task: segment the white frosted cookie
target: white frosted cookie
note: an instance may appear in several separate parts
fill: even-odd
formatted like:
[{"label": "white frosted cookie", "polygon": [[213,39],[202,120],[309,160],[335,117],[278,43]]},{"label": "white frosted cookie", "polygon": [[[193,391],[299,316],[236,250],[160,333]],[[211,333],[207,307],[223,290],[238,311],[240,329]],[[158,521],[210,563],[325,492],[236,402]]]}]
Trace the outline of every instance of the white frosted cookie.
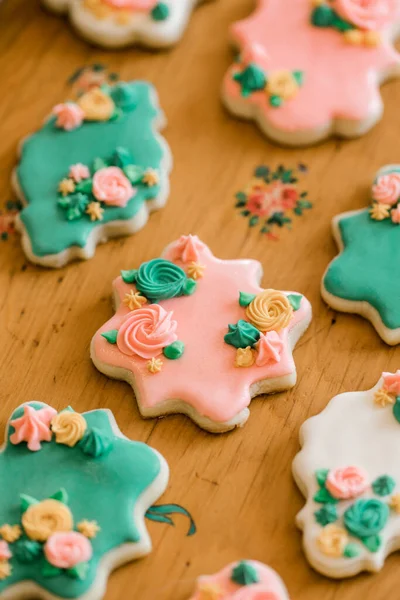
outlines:
[{"label": "white frosted cookie", "polygon": [[301,450],[293,462],[293,472],[295,480],[306,499],[306,504],[297,517],[297,524],[303,531],[303,545],[306,556],[313,568],[325,575],[335,578],[351,577],[363,571],[378,571],[383,567],[386,556],[400,548],[400,469],[398,457],[400,450],[400,369],[395,373],[384,373],[375,387],[367,391],[344,393],[334,397],[320,414],[307,420],[300,429]]}]

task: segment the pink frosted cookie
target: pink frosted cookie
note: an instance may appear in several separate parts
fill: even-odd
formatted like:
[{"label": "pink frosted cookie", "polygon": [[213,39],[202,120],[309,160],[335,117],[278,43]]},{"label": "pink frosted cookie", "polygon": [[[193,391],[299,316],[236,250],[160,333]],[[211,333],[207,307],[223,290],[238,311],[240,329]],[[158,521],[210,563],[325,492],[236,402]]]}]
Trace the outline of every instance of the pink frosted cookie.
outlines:
[{"label": "pink frosted cookie", "polygon": [[261,264],[251,260],[220,260],[195,236],[188,235],[167,246],[161,258],[151,260],[130,271],[125,271],[112,283],[116,313],[94,336],[91,347],[91,357],[96,367],[107,376],[129,382],[135,392],[140,410],[144,417],[153,417],[173,413],[187,413],[200,427],[213,432],[223,432],[244,424],[248,417],[251,398],[259,394],[270,393],[291,388],[296,383],[296,370],[292,355],[293,348],[310,323],[312,307],[304,296],[294,293],[260,288],[258,284],[262,276]]},{"label": "pink frosted cookie", "polygon": [[41,0],[45,6],[56,13],[67,13],[75,29],[87,40],[107,48],[119,48],[134,44],[157,48],[170,46],[178,42],[185,30],[192,12],[196,6],[206,0]]},{"label": "pink frosted cookie", "polygon": [[198,579],[195,593],[189,600],[289,600],[288,593],[280,577],[269,567],[257,561],[246,561],[235,562],[229,565],[219,572],[210,576],[203,576]]},{"label": "pink frosted cookie", "polygon": [[241,49],[240,59],[228,70],[223,87],[223,97],[228,109],[238,116],[256,121],[265,134],[278,142],[291,145],[313,144],[335,133],[345,137],[354,137],[364,134],[381,118],[383,107],[378,85],[389,79],[400,75],[400,59],[393,46],[393,42],[400,30],[400,0],[319,0],[315,3],[308,0],[258,0],[258,7],[252,16],[234,25],[232,31],[234,43]]},{"label": "pink frosted cookie", "polygon": [[390,553],[400,549],[400,471],[398,457],[400,450],[400,370],[395,373],[384,373],[374,388],[361,392],[343,393],[333,398],[321,414],[306,421],[300,431],[301,450],[294,460],[293,471],[295,479],[307,501],[297,518],[298,525],[303,531],[303,545],[308,560],[313,567],[325,575],[336,578],[351,577],[362,571],[379,571]]}]

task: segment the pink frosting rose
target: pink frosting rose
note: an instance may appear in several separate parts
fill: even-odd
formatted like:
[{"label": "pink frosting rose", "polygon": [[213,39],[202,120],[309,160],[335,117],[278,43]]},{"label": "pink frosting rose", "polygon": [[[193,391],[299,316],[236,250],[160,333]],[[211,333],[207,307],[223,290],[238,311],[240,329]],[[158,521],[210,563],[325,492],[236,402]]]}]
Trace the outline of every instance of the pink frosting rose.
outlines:
[{"label": "pink frosting rose", "polygon": [[400,173],[390,173],[379,176],[372,188],[372,199],[380,203],[392,205],[396,204],[400,199]]},{"label": "pink frosting rose", "polygon": [[91,544],[87,538],[78,532],[71,531],[66,533],[62,532],[54,533],[47,541],[44,547],[44,553],[48,562],[55,567],[62,569],[68,569],[72,568],[78,564],[89,561],[93,553]]},{"label": "pink frosting rose", "polygon": [[69,171],[69,177],[71,178],[77,183],[81,182],[81,181],[89,178],[90,177],[90,173],[89,168],[85,165],[81,163],[76,163],[78,164],[71,165]]},{"label": "pink frosting rose", "polygon": [[5,561],[9,560],[12,556],[12,554],[7,543],[7,542],[2,540],[1,542],[0,540],[0,561]]},{"label": "pink frosting rose", "polygon": [[400,205],[395,208],[391,210],[391,219],[393,223],[399,224],[400,222]]},{"label": "pink frosting rose", "polygon": [[68,102],[63,104],[59,104],[54,107],[52,113],[57,116],[56,122],[56,126],[65,130],[70,131],[80,127],[84,119],[84,113],[82,109],[76,104],[72,102]]},{"label": "pink frosting rose", "polygon": [[331,470],[328,475],[326,482],[326,487],[333,497],[339,499],[348,499],[358,497],[368,488],[369,482],[367,473],[363,468],[352,466]]},{"label": "pink frosting rose", "polygon": [[398,370],[394,373],[385,372],[383,373],[384,389],[388,392],[393,394],[400,395],[400,370]]},{"label": "pink frosting rose", "polygon": [[176,334],[177,322],[172,319],[173,312],[168,312],[157,304],[151,304],[128,314],[119,329],[117,339],[117,346],[122,353],[130,356],[135,354],[145,359],[150,359],[160,354],[163,348],[174,342],[178,339]]},{"label": "pink frosting rose", "polygon": [[112,166],[101,169],[96,172],[93,177],[92,190],[96,199],[103,202],[108,205],[125,207],[129,201],[135,194],[137,190],[133,188],[130,182],[119,167]]},{"label": "pink frosting rose", "polygon": [[334,7],[337,13],[344,19],[361,29],[370,30],[379,30],[391,24],[395,18],[399,13],[399,9],[398,0],[334,0]]},{"label": "pink frosting rose", "polygon": [[151,10],[157,4],[157,0],[105,0],[106,4],[107,4],[115,8],[128,9],[142,11]]},{"label": "pink frosting rose", "polygon": [[260,338],[256,345],[257,352],[256,365],[259,366],[272,365],[280,361],[284,346],[283,342],[279,335],[276,331],[270,331],[265,334],[261,334]]}]

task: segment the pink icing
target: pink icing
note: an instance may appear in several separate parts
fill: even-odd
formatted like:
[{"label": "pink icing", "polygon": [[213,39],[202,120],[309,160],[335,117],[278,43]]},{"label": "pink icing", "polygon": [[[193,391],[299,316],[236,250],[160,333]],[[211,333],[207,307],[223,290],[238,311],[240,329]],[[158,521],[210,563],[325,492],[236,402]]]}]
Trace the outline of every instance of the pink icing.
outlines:
[{"label": "pink icing", "polygon": [[[229,70],[224,81],[224,93],[236,102],[251,105],[276,129],[286,132],[306,131],[327,127],[334,119],[364,120],[381,107],[379,88],[379,75],[383,72],[398,72],[400,60],[388,36],[384,34],[382,43],[375,48],[351,45],[345,42],[342,34],[335,30],[315,27],[310,22],[312,7],[310,0],[259,0],[258,7],[251,17],[235,24],[232,31],[234,39],[247,57],[252,55],[251,49],[256,48],[257,64],[267,71],[282,70],[299,70],[304,72],[304,82],[295,98],[284,102],[280,108],[271,107],[264,91],[257,92],[246,98],[242,98],[239,84],[231,76],[238,71],[238,64],[233,65]],[[265,50],[264,56],[260,48]]]},{"label": "pink icing", "polygon": [[151,10],[157,3],[157,0],[105,0],[106,4],[107,4],[115,8],[128,9],[143,11]]},{"label": "pink icing", "polygon": [[181,260],[183,263],[196,262],[199,260],[199,256],[200,252],[204,249],[204,244],[199,240],[198,236],[194,235],[184,235],[179,238],[179,240],[172,245],[171,248],[174,260]]},{"label": "pink icing", "polygon": [[158,304],[151,304],[135,311],[127,315],[120,325],[117,340],[118,349],[124,354],[129,356],[136,355],[146,360],[161,354],[163,348],[169,345],[179,338],[176,334],[177,322],[172,320],[173,312],[168,312]]},{"label": "pink icing", "polygon": [[271,365],[280,361],[282,352],[284,351],[284,344],[278,333],[274,331],[272,331],[262,335],[256,345],[257,352],[256,365],[259,366]]},{"label": "pink icing", "polygon": [[256,570],[259,578],[259,582],[255,584],[245,586],[241,586],[232,581],[231,576],[233,570],[237,563],[233,563],[229,565],[216,574],[209,576],[203,576],[198,579],[196,592],[189,600],[201,600],[201,595],[199,588],[204,585],[215,585],[222,594],[221,600],[288,600],[288,595],[284,586],[278,575],[269,567],[257,561],[248,561]]},{"label": "pink icing", "polygon": [[400,199],[400,173],[390,173],[379,176],[372,188],[372,197],[375,201],[386,204],[393,205],[397,203]]},{"label": "pink icing", "polygon": [[394,374],[387,372],[382,373],[384,384],[384,388],[387,392],[392,393],[398,395],[400,394],[400,370],[397,370]]},{"label": "pink icing", "polygon": [[90,173],[89,168],[85,165],[81,163],[77,163],[77,164],[72,165],[69,170],[69,177],[73,179],[76,183],[78,183],[90,177]]},{"label": "pink icing", "polygon": [[128,179],[120,168],[115,166],[113,167],[108,167],[98,170],[94,175],[92,188],[93,194],[97,200],[101,201],[108,205],[125,207],[129,201],[135,194],[137,190],[133,187]]},{"label": "pink icing", "polygon": [[[283,346],[281,360],[277,363],[240,369],[235,367],[235,349],[224,342],[224,336],[228,330],[228,325],[245,318],[245,311],[238,303],[240,290],[254,295],[263,290],[258,284],[260,264],[252,260],[220,260],[214,256],[204,244],[202,249],[198,248],[198,259],[205,267],[204,277],[198,281],[197,289],[193,295],[162,301],[162,307],[167,311],[172,311],[178,324],[179,339],[185,344],[184,355],[178,360],[165,360],[161,372],[155,377],[147,372],[147,361],[121,353],[118,346],[108,343],[100,334],[120,327],[130,310],[123,302],[125,295],[134,286],[124,283],[120,277],[115,280],[113,285],[119,304],[116,314],[95,334],[93,343],[97,359],[103,363],[131,371],[135,378],[135,389],[143,407],[150,408],[162,404],[168,399],[180,399],[216,422],[224,422],[233,418],[250,403],[250,385],[262,379],[280,377],[292,373],[295,369],[288,332],[311,315],[311,306],[303,296],[299,310],[295,311],[288,327],[281,331]],[[172,260],[177,246],[173,243],[163,252],[163,257]],[[178,265],[185,267],[182,261],[174,260]]]},{"label": "pink icing", "polygon": [[331,470],[328,475],[326,482],[326,487],[333,497],[339,499],[347,499],[354,498],[362,494],[369,487],[369,480],[368,473],[362,468],[354,466],[350,466],[348,467]]},{"label": "pink icing", "polygon": [[4,561],[9,560],[12,556],[12,554],[9,547],[7,542],[1,539],[0,544],[0,561]]},{"label": "pink icing", "polygon": [[71,531],[64,533],[65,532],[54,533],[47,541],[44,547],[44,553],[48,562],[55,567],[62,569],[70,569],[78,564],[89,561],[92,557],[92,548],[91,544],[87,538],[78,532]]},{"label": "pink icing", "polygon": [[84,119],[84,113],[82,109],[76,104],[71,102],[56,105],[53,109],[53,114],[56,115],[56,126],[65,130],[70,131],[80,127]]},{"label": "pink icing", "polygon": [[355,25],[360,29],[373,30],[379,30],[390,25],[399,14],[399,5],[398,0],[334,0],[332,5],[336,12],[344,19]]},{"label": "pink icing", "polygon": [[400,222],[400,205],[395,208],[391,210],[391,219],[393,223],[399,224]]},{"label": "pink icing", "polygon": [[17,445],[23,442],[27,442],[28,449],[32,451],[37,451],[41,449],[41,441],[51,442],[52,434],[50,427],[51,420],[58,413],[55,409],[48,407],[36,410],[31,406],[25,404],[23,416],[14,420],[10,421],[10,425],[14,427],[15,431],[10,437],[10,443]]}]

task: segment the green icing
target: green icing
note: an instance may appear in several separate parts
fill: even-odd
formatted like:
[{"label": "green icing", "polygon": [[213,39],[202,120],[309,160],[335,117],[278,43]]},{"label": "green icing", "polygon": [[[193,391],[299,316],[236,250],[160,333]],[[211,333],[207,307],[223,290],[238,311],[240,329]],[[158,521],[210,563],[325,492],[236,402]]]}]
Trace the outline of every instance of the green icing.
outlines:
[{"label": "green icing", "polygon": [[318,469],[315,474],[318,485],[322,487],[325,486],[327,478],[329,473],[329,469]]},{"label": "green icing", "polygon": [[109,92],[113,100],[118,107],[124,111],[129,110],[133,110],[138,106],[139,100],[139,96],[135,87],[128,83],[120,82],[115,85],[109,88]]},{"label": "green icing", "polygon": [[327,489],[326,487],[321,487],[315,495],[314,494],[313,500],[318,503],[325,504],[334,504],[338,503],[338,499],[334,498]]},{"label": "green icing", "polygon": [[79,443],[79,445],[83,453],[94,458],[98,458],[102,456],[111,450],[113,446],[113,441],[111,437],[103,433],[99,428],[94,427],[87,430],[83,438]]},{"label": "green icing", "polygon": [[185,346],[184,343],[178,340],[167,346],[163,349],[163,353],[165,357],[171,360],[175,360],[180,358],[183,355]]},{"label": "green icing", "polygon": [[[97,410],[84,415],[90,430],[96,429],[113,441],[113,451],[96,459],[89,459],[83,454],[79,445],[72,448],[55,442],[43,443],[40,452],[30,452],[25,442],[15,446],[8,442],[0,457],[0,479],[2,486],[0,497],[0,511],[2,523],[18,524],[21,518],[20,495],[41,500],[49,497],[57,490],[67,489],[69,498],[69,506],[74,517],[75,524],[84,519],[96,520],[102,530],[92,541],[93,557],[89,564],[85,580],[75,579],[72,573],[61,572],[44,575],[43,570],[48,563],[41,557],[36,561],[21,563],[16,556],[34,554],[33,546],[23,548],[11,558],[12,575],[0,583],[0,594],[11,585],[24,580],[32,580],[52,594],[65,598],[77,598],[85,594],[94,582],[99,562],[106,552],[126,542],[139,542],[140,536],[137,521],[133,519],[134,509],[139,499],[160,473],[160,459],[152,449],[143,443],[135,442],[115,436],[106,411]],[[13,415],[12,419],[22,416],[23,412],[20,407]],[[42,408],[44,404],[30,403],[37,409]],[[10,544],[11,551],[20,546]],[[14,433],[11,426],[7,437]]]},{"label": "green icing", "polygon": [[184,270],[169,260],[159,258],[154,259],[142,264],[137,271],[132,282],[135,282],[137,290],[143,294],[150,302],[157,302],[184,295],[191,295],[196,289],[196,282],[192,279],[188,278]]},{"label": "green icing", "polygon": [[376,552],[379,548],[381,544],[381,540],[379,534],[385,526],[389,517],[389,506],[377,499],[359,499],[346,510],[343,517],[345,526],[348,532],[361,540],[364,545],[372,552]]},{"label": "green icing", "polygon": [[102,222],[83,219],[68,221],[65,217],[65,210],[57,204],[59,183],[65,176],[72,164],[79,163],[91,165],[96,157],[106,157],[112,155],[117,147],[125,147],[132,155],[136,164],[159,170],[164,156],[164,150],[153,130],[153,121],[160,114],[154,103],[152,86],[145,82],[134,82],[125,85],[124,91],[115,91],[118,95],[130,97],[128,110],[119,118],[111,122],[86,122],[80,127],[70,132],[55,127],[53,117],[36,133],[27,139],[23,146],[21,160],[17,170],[19,184],[28,205],[21,211],[21,218],[31,241],[33,253],[38,256],[58,253],[72,246],[84,247],[91,232],[101,224],[117,220],[128,220],[135,216],[145,201],[155,197],[159,192],[159,186],[148,187],[141,185],[136,196],[129,201],[126,207],[107,206]]},{"label": "green icing", "polygon": [[232,324],[228,325],[229,332],[224,336],[224,341],[228,344],[233,346],[237,348],[245,348],[249,346],[253,347],[260,338],[260,334],[259,330],[249,323],[243,320],[239,320],[236,324]]},{"label": "green icing", "polygon": [[243,292],[239,292],[239,305],[244,308],[246,307],[255,299],[256,295]]},{"label": "green icing", "polygon": [[397,396],[394,404],[393,405],[393,414],[396,420],[400,423],[400,396]]},{"label": "green icing", "polygon": [[110,330],[110,331],[102,333],[101,336],[105,338],[108,342],[112,344],[116,344],[118,335],[118,330]]},{"label": "green icing", "polygon": [[360,547],[356,544],[354,543],[350,543],[345,546],[345,548],[343,554],[344,557],[348,558],[352,558],[356,557],[360,555],[361,551]]},{"label": "green icing", "polygon": [[236,583],[240,585],[245,586],[259,583],[259,577],[256,568],[250,563],[246,561],[241,561],[233,568],[231,576],[231,580]]},{"label": "green icing", "polygon": [[269,101],[271,106],[275,108],[276,108],[280,107],[283,103],[283,101],[281,97],[276,95],[271,95]]},{"label": "green icing", "polygon": [[152,9],[151,14],[152,18],[156,21],[161,21],[165,20],[169,17],[170,13],[170,9],[168,5],[164,2],[160,2]]},{"label": "green icing", "polygon": [[296,311],[300,308],[302,297],[301,295],[295,294],[289,294],[287,297],[294,311]]},{"label": "green icing", "polygon": [[396,486],[395,480],[391,477],[387,475],[384,475],[377,478],[372,484],[372,488],[375,494],[382,497],[391,494]]},{"label": "green icing", "polygon": [[18,541],[12,545],[12,550],[13,554],[17,561],[23,564],[28,564],[38,560],[42,553],[42,547],[40,543],[28,539],[24,539]]},{"label": "green icing", "polygon": [[330,265],[324,279],[324,287],[328,292],[336,297],[352,301],[365,301],[375,308],[379,313],[385,326],[392,330],[400,326],[400,278],[395,276],[399,269],[400,259],[400,226],[392,223],[390,219],[382,221],[376,221],[370,218],[368,209],[357,214],[342,217],[338,224],[344,250]]},{"label": "green icing", "polygon": [[254,63],[250,63],[242,72],[236,73],[233,75],[233,79],[240,84],[241,88],[241,93],[243,97],[248,97],[251,93],[262,90],[264,89],[267,82],[267,79],[263,70]]},{"label": "green icing", "polygon": [[329,524],[335,522],[338,518],[337,507],[333,504],[328,504],[328,503],[317,511],[314,514],[316,520],[320,525],[324,527]]},{"label": "green icing", "polygon": [[316,7],[312,12],[311,19],[311,23],[315,26],[324,28],[325,27],[331,27],[332,25],[334,12],[332,8],[325,4]]}]

